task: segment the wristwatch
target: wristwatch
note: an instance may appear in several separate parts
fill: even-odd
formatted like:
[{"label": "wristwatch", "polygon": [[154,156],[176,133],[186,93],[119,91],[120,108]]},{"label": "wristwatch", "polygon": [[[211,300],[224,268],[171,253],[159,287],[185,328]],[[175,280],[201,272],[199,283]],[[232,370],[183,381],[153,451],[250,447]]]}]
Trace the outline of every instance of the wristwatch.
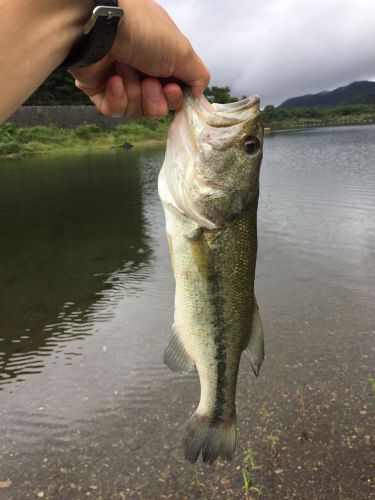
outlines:
[{"label": "wristwatch", "polygon": [[64,68],[79,67],[84,67],[95,63],[102,59],[110,50],[116,37],[118,24],[124,14],[123,8],[118,7],[118,0],[93,0],[93,11],[91,16],[84,28],[82,37],[73,47],[67,57],[60,66]]}]

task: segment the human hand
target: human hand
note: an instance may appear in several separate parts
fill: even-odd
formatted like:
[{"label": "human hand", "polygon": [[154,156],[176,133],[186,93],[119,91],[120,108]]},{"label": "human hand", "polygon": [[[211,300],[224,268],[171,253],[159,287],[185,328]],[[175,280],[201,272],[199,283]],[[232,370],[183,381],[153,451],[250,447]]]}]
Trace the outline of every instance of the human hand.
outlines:
[{"label": "human hand", "polygon": [[182,34],[164,9],[152,0],[119,0],[119,4],[124,10],[125,14],[119,25],[117,37],[109,54],[99,62],[89,67],[73,69],[71,73],[76,79],[76,86],[88,95],[99,111],[106,115],[115,116],[125,115],[128,119],[136,119],[142,117],[158,118],[166,115],[169,110],[180,109],[183,101],[183,94],[179,83],[168,83],[162,84],[160,79],[170,79],[181,82],[190,86],[194,95],[199,97],[209,82],[210,77],[209,72],[193,49],[187,38]]}]

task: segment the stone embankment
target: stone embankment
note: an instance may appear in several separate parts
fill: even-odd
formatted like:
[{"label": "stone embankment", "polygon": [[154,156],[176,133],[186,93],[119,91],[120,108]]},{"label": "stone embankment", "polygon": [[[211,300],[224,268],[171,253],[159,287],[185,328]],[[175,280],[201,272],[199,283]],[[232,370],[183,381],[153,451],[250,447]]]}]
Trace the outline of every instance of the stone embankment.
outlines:
[{"label": "stone embankment", "polygon": [[117,125],[127,123],[126,117],[114,118],[108,117],[100,114],[94,106],[22,106],[7,120],[20,127],[31,127],[41,125],[45,126],[52,125],[65,128],[73,128],[81,125],[90,124],[94,124],[99,126],[103,129],[111,129],[116,127]]}]

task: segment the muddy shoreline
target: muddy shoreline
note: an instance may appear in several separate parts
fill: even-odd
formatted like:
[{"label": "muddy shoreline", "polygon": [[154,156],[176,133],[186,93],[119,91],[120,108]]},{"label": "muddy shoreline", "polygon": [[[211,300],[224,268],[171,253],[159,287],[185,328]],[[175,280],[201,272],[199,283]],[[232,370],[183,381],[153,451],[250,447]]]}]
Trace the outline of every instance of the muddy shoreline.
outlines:
[{"label": "muddy shoreline", "polygon": [[[249,498],[256,498],[259,489],[262,498],[350,499],[355,498],[371,498],[372,487],[370,471],[374,456],[371,440],[372,427],[370,414],[373,391],[369,379],[372,320],[363,325],[360,334],[360,346],[354,360],[350,336],[359,318],[363,319],[363,310],[354,315],[344,297],[331,289],[331,300],[326,309],[319,303],[319,310],[325,319],[318,324],[312,309],[306,313],[275,319],[277,314],[263,298],[262,309],[269,311],[265,321],[267,336],[267,358],[259,379],[255,380],[246,362],[242,362],[238,391],[238,448],[233,464],[218,463],[213,466],[191,465],[183,460],[180,442],[184,419],[192,412],[197,401],[199,387],[195,376],[183,377],[170,374],[166,368],[162,386],[152,386],[152,402],[135,409],[126,409],[120,393],[118,405],[112,407],[105,416],[95,416],[73,435],[63,453],[59,445],[46,443],[43,450],[25,452],[19,447],[0,446],[2,459],[1,476],[14,482],[10,488],[1,490],[0,497],[9,500],[30,499],[43,492],[43,498],[156,498],[245,498],[243,472],[248,471],[250,478]],[[336,332],[329,330],[333,322],[337,328]],[[322,352],[321,344],[328,347]]]}]

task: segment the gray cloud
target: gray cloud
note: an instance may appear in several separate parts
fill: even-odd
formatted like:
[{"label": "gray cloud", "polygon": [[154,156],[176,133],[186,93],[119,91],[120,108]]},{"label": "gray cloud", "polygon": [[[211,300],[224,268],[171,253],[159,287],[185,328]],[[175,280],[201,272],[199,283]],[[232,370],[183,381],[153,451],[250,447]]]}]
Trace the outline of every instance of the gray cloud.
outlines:
[{"label": "gray cloud", "polygon": [[257,93],[261,98],[263,104],[278,104],[288,97],[329,89],[358,80],[375,78],[375,0],[268,0],[261,2],[250,0],[227,1],[223,0],[185,0],[181,3],[174,0],[159,0],[189,39],[211,71],[213,84],[231,86],[234,95]]}]

